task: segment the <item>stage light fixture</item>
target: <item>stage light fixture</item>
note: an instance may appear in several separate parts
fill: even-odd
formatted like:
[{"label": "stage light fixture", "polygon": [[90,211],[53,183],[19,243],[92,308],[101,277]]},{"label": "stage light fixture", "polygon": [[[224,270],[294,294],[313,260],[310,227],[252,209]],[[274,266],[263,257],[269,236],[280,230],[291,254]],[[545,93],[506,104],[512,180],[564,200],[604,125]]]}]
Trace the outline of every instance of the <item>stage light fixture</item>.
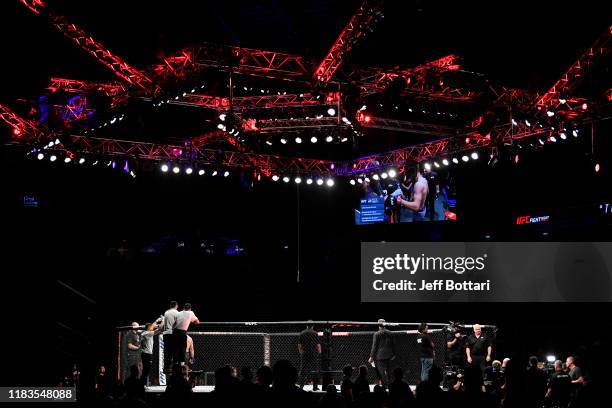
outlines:
[{"label": "stage light fixture", "polygon": [[198,175],[203,176],[205,174],[205,170],[201,169],[198,171]]},{"label": "stage light fixture", "polygon": [[225,171],[223,175],[224,177],[228,177],[230,174],[230,172],[229,171]]},{"label": "stage light fixture", "polygon": [[561,132],[560,134],[560,138],[564,140],[568,139],[567,138],[567,136],[565,132]]},{"label": "stage light fixture", "polygon": [[431,164],[429,163],[425,163],[424,166],[425,169],[427,170],[431,170]]},{"label": "stage light fixture", "polygon": [[583,103],[582,106],[582,110],[586,110],[588,109],[588,105],[587,103]]},{"label": "stage light fixture", "polygon": [[291,179],[287,176],[284,176],[283,178],[283,182],[288,183],[290,180]]},{"label": "stage light fixture", "polygon": [[360,185],[361,184],[363,183],[363,179],[359,178],[358,177],[357,181]]},{"label": "stage light fixture", "polygon": [[57,156],[53,155],[50,156],[50,161],[53,162],[57,160]]},{"label": "stage light fixture", "polygon": [[311,185],[313,182],[312,178],[308,178],[306,181],[307,186],[308,185]]},{"label": "stage light fixture", "polygon": [[549,139],[551,142],[556,143],[557,141],[556,137],[554,136],[550,136]]},{"label": "stage light fixture", "polygon": [[288,141],[284,138],[281,138],[280,141],[282,144],[286,144],[287,142]]},{"label": "stage light fixture", "polygon": [[458,164],[459,162],[459,161],[455,156],[452,160],[453,163]]},{"label": "stage light fixture", "polygon": [[69,163],[71,162],[71,158],[69,157],[65,157],[64,162],[65,163]]},{"label": "stage light fixture", "polygon": [[302,181],[303,180],[299,177],[296,177],[294,180],[294,181],[296,184],[300,184]]},{"label": "stage light fixture", "polygon": [[465,162],[469,161],[469,157],[467,155],[463,155],[461,159],[462,159],[463,162]]},{"label": "stage light fixture", "polygon": [[356,183],[354,179],[351,179],[350,181],[349,179],[349,183],[354,186]]},{"label": "stage light fixture", "polygon": [[330,187],[334,186],[335,183],[333,179],[329,178],[328,178],[326,182],[326,184],[329,188]]},{"label": "stage light fixture", "polygon": [[547,111],[547,116],[549,117],[553,117],[555,114],[556,113],[550,110]]},{"label": "stage light fixture", "polygon": [[333,108],[329,108],[327,111],[328,115],[331,116],[335,116],[336,112],[337,111]]},{"label": "stage light fixture", "polygon": [[39,160],[43,160],[44,158],[44,154],[42,153],[38,153],[37,158]]},{"label": "stage light fixture", "polygon": [[325,140],[329,143],[333,141],[333,137],[331,136],[327,136]]},{"label": "stage light fixture", "polygon": [[564,104],[568,101],[565,99],[561,98],[558,100],[560,104]]},{"label": "stage light fixture", "polygon": [[226,131],[226,126],[224,124],[220,123],[217,126],[218,129],[224,131]]},{"label": "stage light fixture", "polygon": [[471,158],[474,160],[478,160],[479,156],[477,152],[473,152],[472,154],[471,152]]},{"label": "stage light fixture", "polygon": [[447,159],[443,159],[442,161],[443,165],[447,166],[449,165],[449,161]]},{"label": "stage light fixture", "polygon": [[511,121],[511,122],[513,126],[517,126],[518,125],[517,121],[513,118]]},{"label": "stage light fixture", "polygon": [[272,146],[272,142],[269,140],[267,140],[266,143],[267,145]]},{"label": "stage light fixture", "polygon": [[374,174],[372,177],[373,180],[379,180],[379,176],[378,174]]},{"label": "stage light fixture", "polygon": [[538,141],[540,144],[540,145],[544,145],[545,143],[543,139],[539,138]]},{"label": "stage light fixture", "polygon": [[396,177],[396,173],[397,174],[395,170],[394,169],[390,169],[388,172],[389,177],[393,178]]},{"label": "stage light fixture", "polygon": [[185,171],[187,175],[191,175],[193,173],[193,169],[190,167],[188,167]]},{"label": "stage light fixture", "polygon": [[365,182],[369,183],[370,181],[369,177],[365,177],[364,180]]},{"label": "stage light fixture", "polygon": [[174,166],[172,170],[174,174],[178,174],[180,171],[180,167],[176,166]]},{"label": "stage light fixture", "polygon": [[215,169],[212,173],[212,175],[213,177],[217,175],[218,173],[217,169],[216,171]]},{"label": "stage light fixture", "polygon": [[348,139],[349,138],[343,137],[341,140],[342,143],[345,143]]},{"label": "stage light fixture", "polygon": [[514,159],[514,163],[517,164],[519,163],[520,159],[520,158],[519,154],[515,154]]},{"label": "stage light fixture", "polygon": [[300,138],[299,136],[295,138],[295,142],[298,144],[301,144],[302,142],[301,136]]},{"label": "stage light fixture", "polygon": [[572,135],[575,137],[578,137],[578,133],[579,134],[577,129],[575,129],[572,131]]},{"label": "stage light fixture", "polygon": [[547,355],[546,359],[548,363],[554,363],[556,360],[556,356],[552,355]]},{"label": "stage light fixture", "polygon": [[277,175],[273,175],[272,178],[273,181],[275,182],[279,180],[279,176]]},{"label": "stage light fixture", "polygon": [[317,178],[316,184],[320,186],[323,185],[324,182],[323,179],[319,178],[318,180]]},{"label": "stage light fixture", "polygon": [[381,174],[381,178],[383,179],[387,179],[388,178],[388,174],[386,172],[382,172]]},{"label": "stage light fixture", "polygon": [[84,164],[85,162],[85,158],[80,158],[78,162],[80,164]]},{"label": "stage light fixture", "polygon": [[434,161],[434,165],[436,168],[440,168],[440,164],[438,162]]},{"label": "stage light fixture", "polygon": [[59,145],[60,144],[60,140],[61,139],[57,138],[55,140],[55,145]]},{"label": "stage light fixture", "polygon": [[318,139],[314,136],[312,136],[310,140],[312,144],[313,142],[313,144],[316,143],[317,143]]},{"label": "stage light fixture", "polygon": [[529,120],[525,120],[525,124],[530,127],[531,125],[530,121]]},{"label": "stage light fixture", "polygon": [[594,167],[594,171],[597,173],[599,172],[601,168],[599,163],[596,163]]}]

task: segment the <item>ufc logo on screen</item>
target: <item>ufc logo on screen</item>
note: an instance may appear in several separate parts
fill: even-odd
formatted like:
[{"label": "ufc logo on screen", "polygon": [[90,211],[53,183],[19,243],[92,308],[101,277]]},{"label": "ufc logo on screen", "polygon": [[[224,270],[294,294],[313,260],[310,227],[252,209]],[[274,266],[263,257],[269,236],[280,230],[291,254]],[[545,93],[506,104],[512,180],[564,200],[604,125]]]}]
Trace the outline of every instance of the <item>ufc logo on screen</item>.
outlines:
[{"label": "ufc logo on screen", "polygon": [[518,216],[516,222],[517,225],[528,224],[530,223],[530,216]]}]

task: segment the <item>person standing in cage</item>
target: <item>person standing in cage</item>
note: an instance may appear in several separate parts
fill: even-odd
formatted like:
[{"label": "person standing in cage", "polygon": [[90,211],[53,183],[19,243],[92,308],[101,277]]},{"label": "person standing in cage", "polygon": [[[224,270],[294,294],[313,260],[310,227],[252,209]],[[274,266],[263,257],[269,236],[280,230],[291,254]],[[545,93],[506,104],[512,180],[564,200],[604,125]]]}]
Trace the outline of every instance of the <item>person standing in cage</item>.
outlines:
[{"label": "person standing in cage", "polygon": [[154,340],[154,336],[161,333],[161,329],[157,327],[156,323],[148,323],[145,327],[145,331],[142,332],[141,337],[141,349],[142,371],[141,379],[146,387],[148,384],[149,376],[151,368],[153,351]]},{"label": "person standing in cage", "polygon": [[433,365],[435,356],[434,344],[431,338],[428,333],[429,329],[427,323],[421,323],[418,330],[417,342],[420,347],[420,355],[421,373],[420,378],[422,382],[428,380],[429,372]]},{"label": "person standing in cage", "polygon": [[314,328],[312,321],[309,321],[307,327],[299,334],[298,343],[298,350],[300,357],[299,385],[302,389],[308,377],[312,380],[313,387],[313,391],[317,391],[319,383],[319,369],[318,364],[320,360],[321,352],[321,344],[319,340],[318,335]]},{"label": "person standing in cage", "polygon": [[186,337],[187,343],[185,354],[187,364],[191,367],[194,364],[195,360],[194,344],[193,339],[191,336],[187,335]]},{"label": "person standing in cage", "polygon": [[132,366],[137,366],[140,370],[141,364],[140,356],[141,342],[140,331],[137,329],[141,326],[136,322],[131,322],[132,330],[129,331],[126,336],[127,352],[127,363],[125,369],[125,378],[130,371]]},{"label": "person standing in cage", "polygon": [[484,375],[487,364],[492,361],[492,346],[488,338],[483,335],[481,326],[478,324],[473,325],[473,334],[469,336],[466,350],[467,362],[468,364],[480,367],[481,372]]},{"label": "person standing in cage", "polygon": [[390,366],[391,361],[395,356],[395,344],[393,334],[385,327],[387,322],[383,319],[379,319],[378,324],[379,330],[374,334],[370,356],[368,362],[374,365],[378,378],[382,385],[386,387],[388,385],[391,371]]},{"label": "person standing in cage", "polygon": [[182,311],[178,313],[173,331],[175,351],[176,353],[173,357],[175,365],[184,365],[185,361],[185,353],[187,349],[187,331],[191,323],[192,324],[200,324],[199,320],[195,314],[191,309],[191,303],[185,303]]},{"label": "person standing in cage", "polygon": [[164,350],[164,372],[171,372],[173,361],[173,357],[176,353],[174,343],[173,330],[176,324],[176,320],[179,312],[178,309],[178,303],[175,301],[170,301],[170,308],[164,313],[161,327],[163,336]]}]

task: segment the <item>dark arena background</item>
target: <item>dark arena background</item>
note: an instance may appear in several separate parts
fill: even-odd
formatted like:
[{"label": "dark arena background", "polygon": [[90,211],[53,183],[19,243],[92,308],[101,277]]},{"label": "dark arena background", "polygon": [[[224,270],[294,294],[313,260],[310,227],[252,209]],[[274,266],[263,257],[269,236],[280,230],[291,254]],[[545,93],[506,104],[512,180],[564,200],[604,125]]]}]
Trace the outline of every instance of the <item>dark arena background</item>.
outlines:
[{"label": "dark arena background", "polygon": [[[566,302],[538,303],[367,303],[361,301],[360,251],[362,242],[608,242],[612,235],[612,12],[609,2],[331,0],[194,2],[7,0],[0,3],[0,35],[3,55],[0,90],[0,195],[4,325],[2,387],[75,386],[81,406],[304,406],[353,404],[307,388],[310,397],[251,401],[224,400],[214,371],[227,364],[254,369],[286,359],[299,370],[298,336],[311,319],[328,358],[329,382],[340,385],[344,365],[368,366],[367,381],[376,385],[376,369],[367,362],[378,319],[386,319],[400,350],[395,361],[413,390],[421,381],[418,323],[429,322],[438,365],[448,374],[444,346],[451,321],[459,323],[467,336],[478,322],[494,348],[492,358],[525,368],[531,355],[550,371],[554,360],[574,356],[584,374],[586,392],[571,405],[586,408],[596,398],[611,399],[603,384],[609,384],[610,298],[608,276],[586,263],[557,283]],[[132,321],[144,325],[165,313],[171,300],[191,304],[201,323],[190,325],[196,351],[192,379],[197,387],[189,402],[171,400],[160,383],[160,336],[154,339],[153,369],[146,394],[138,395],[123,382],[128,371],[127,339]],[[521,380],[470,406],[553,406],[544,397],[531,401],[529,380]],[[417,168],[427,177],[431,199],[421,213],[404,206],[414,192],[409,174]],[[355,402],[355,406],[405,406],[376,389],[376,398]],[[419,392],[411,407],[451,404],[449,395],[427,401]],[[571,302],[573,290],[586,287],[598,302]],[[108,380],[101,395],[99,366],[106,367]]]}]

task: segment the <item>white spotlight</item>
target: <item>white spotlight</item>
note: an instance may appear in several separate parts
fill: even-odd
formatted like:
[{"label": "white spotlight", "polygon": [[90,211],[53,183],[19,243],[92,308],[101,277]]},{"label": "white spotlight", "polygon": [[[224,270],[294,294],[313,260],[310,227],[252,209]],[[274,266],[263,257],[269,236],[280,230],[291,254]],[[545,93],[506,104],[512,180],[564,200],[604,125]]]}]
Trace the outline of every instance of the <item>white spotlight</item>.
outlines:
[{"label": "white spotlight", "polygon": [[193,173],[193,169],[190,167],[189,167],[185,170],[186,174],[188,174],[189,175]]},{"label": "white spotlight", "polygon": [[572,131],[572,134],[574,137],[578,137],[578,129],[577,131],[576,129]]},{"label": "white spotlight", "polygon": [[429,163],[425,163],[424,166],[425,169],[427,170],[431,170],[431,164]]},{"label": "white spotlight", "polygon": [[180,172],[180,168],[178,166],[174,166],[172,170],[174,174],[178,174]]},{"label": "white spotlight", "polygon": [[360,185],[361,184],[363,183],[363,179],[359,178],[358,177],[357,181]]},{"label": "white spotlight", "polygon": [[205,174],[205,170],[201,169],[198,171],[198,175],[199,175],[201,176]]},{"label": "white spotlight", "polygon": [[43,160],[44,158],[44,154],[42,153],[38,153],[37,158],[39,160]]},{"label": "white spotlight", "polygon": [[375,174],[371,177],[375,180],[379,180],[379,175],[377,174]]},{"label": "white spotlight", "polygon": [[354,186],[356,183],[354,179],[351,179],[349,182],[350,184]]},{"label": "white spotlight", "polygon": [[295,141],[297,144],[301,144],[302,142],[302,141],[301,137],[297,137],[296,136]]},{"label": "white spotlight", "polygon": [[443,159],[442,161],[443,165],[447,166],[449,165],[449,161],[447,159]]},{"label": "white spotlight", "polygon": [[383,179],[387,179],[388,175],[386,172],[382,172],[384,173],[381,173],[381,178]]},{"label": "white spotlight", "polygon": [[53,162],[57,160],[57,156],[53,155],[51,156],[50,157],[50,161]]},{"label": "white spotlight", "polygon": [[478,153],[477,152],[473,152],[471,155],[471,157],[473,160],[477,160],[479,157]]},{"label": "white spotlight", "polygon": [[215,169],[212,173],[212,176],[216,176],[218,173],[217,169],[216,171]]},{"label": "white spotlight", "polygon": [[548,355],[546,358],[547,362],[550,363],[554,363],[556,360],[556,356],[552,355]]},{"label": "white spotlight", "polygon": [[434,166],[437,168],[440,168],[440,166],[438,162],[434,162]]},{"label": "white spotlight", "polygon": [[160,169],[161,169],[161,171],[165,173],[168,172],[169,168],[167,164],[163,164]]},{"label": "white spotlight", "polygon": [[330,187],[334,186],[334,184],[335,184],[333,179],[329,178],[328,178],[326,182],[327,186]]},{"label": "white spotlight", "polygon": [[69,157],[65,157],[64,161],[65,163],[69,163],[71,162],[71,158]]},{"label": "white spotlight", "polygon": [[316,138],[318,137],[312,136],[310,140],[312,144],[313,143],[317,143],[318,139]]},{"label": "white spotlight", "polygon": [[467,162],[469,159],[470,158],[466,155],[465,155],[463,156],[462,157],[462,161]]},{"label": "white spotlight", "polygon": [[219,115],[219,119],[222,121],[225,121],[226,119],[226,114],[224,113]]},{"label": "white spotlight", "polygon": [[279,180],[279,176],[277,175],[273,175],[272,178],[272,180],[276,182],[277,181]]},{"label": "white spotlight", "polygon": [[389,177],[393,178],[396,177],[396,173],[397,174],[395,170],[394,169],[390,169],[388,172]]},{"label": "white spotlight", "polygon": [[60,139],[58,138],[57,137],[55,141],[55,145],[61,144],[60,143]]},{"label": "white spotlight", "polygon": [[459,162],[459,161],[455,156],[452,160],[453,163],[458,164]]},{"label": "white spotlight", "polygon": [[551,136],[549,139],[550,141],[554,143],[558,141],[557,140],[555,136]]},{"label": "white spotlight", "polygon": [[329,108],[327,111],[328,115],[330,116],[334,116],[336,114],[336,110],[333,108]]},{"label": "white spotlight", "polygon": [[310,178],[309,177],[306,181],[307,186],[308,185],[311,185],[313,182],[314,181]]},{"label": "white spotlight", "polygon": [[518,125],[517,121],[513,118],[511,121],[511,122],[513,126],[517,126]]},{"label": "white spotlight", "polygon": [[287,142],[288,141],[284,138],[281,138],[280,141],[282,144],[286,144]]},{"label": "white spotlight", "polygon": [[230,174],[230,172],[229,171],[225,171],[223,175],[224,177],[228,177]]},{"label": "white spotlight", "polygon": [[294,180],[296,184],[300,184],[302,181],[303,180],[299,177],[296,177]]},{"label": "white spotlight", "polygon": [[333,141],[333,137],[331,136],[327,136],[325,140],[329,143]]},{"label": "white spotlight", "polygon": [[272,143],[269,139],[268,141],[267,139],[266,144],[271,146],[272,144]]},{"label": "white spotlight", "polygon": [[321,184],[322,186],[324,182],[323,179],[319,178],[318,180],[317,178],[316,184],[320,186]]},{"label": "white spotlight", "polygon": [[560,138],[564,140],[567,139],[567,136],[565,132],[561,132],[560,134]]},{"label": "white spotlight", "polygon": [[531,123],[527,120],[525,120],[525,124],[528,126],[531,126]]},{"label": "white spotlight", "polygon": [[547,110],[547,115],[548,117],[552,117],[556,114],[554,112],[549,110],[548,112]]},{"label": "white spotlight", "polygon": [[290,179],[288,176],[284,176],[283,179],[284,182],[287,183],[291,180]]},{"label": "white spotlight", "polygon": [[84,164],[85,162],[85,158],[80,158],[78,162],[80,164]]}]

